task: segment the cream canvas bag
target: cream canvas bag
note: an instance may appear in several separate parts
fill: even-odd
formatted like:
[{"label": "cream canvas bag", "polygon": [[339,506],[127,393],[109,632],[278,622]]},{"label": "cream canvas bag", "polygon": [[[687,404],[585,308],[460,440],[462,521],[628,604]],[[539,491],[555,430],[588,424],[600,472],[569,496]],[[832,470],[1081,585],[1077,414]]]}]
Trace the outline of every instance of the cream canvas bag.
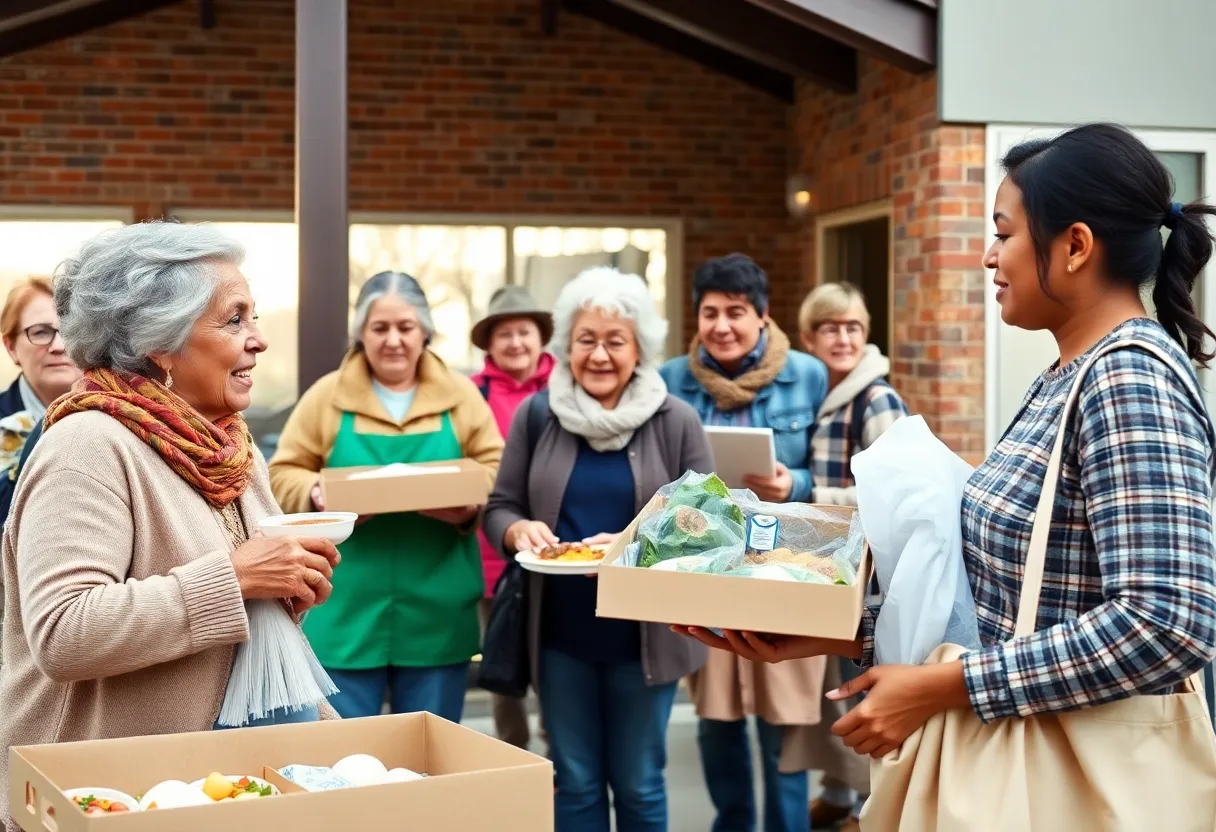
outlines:
[{"label": "cream canvas bag", "polygon": [[[1139,830],[1167,832],[1213,832],[1216,827],[1216,739],[1201,689],[1201,673],[1186,682],[1186,692],[1167,695],[1142,695],[1079,710],[983,723],[970,708],[937,713],[896,751],[871,764],[872,794],[861,816],[862,832],[1117,832]],[[1100,355],[1134,345],[1159,356],[1185,381],[1174,359],[1152,344],[1129,340],[1112,345],[1094,355],[1082,366],[1064,408],[1033,523],[1014,638],[1034,633],[1066,428],[1088,369]],[[954,645],[943,645],[929,657],[926,664],[954,661],[966,651]]]}]

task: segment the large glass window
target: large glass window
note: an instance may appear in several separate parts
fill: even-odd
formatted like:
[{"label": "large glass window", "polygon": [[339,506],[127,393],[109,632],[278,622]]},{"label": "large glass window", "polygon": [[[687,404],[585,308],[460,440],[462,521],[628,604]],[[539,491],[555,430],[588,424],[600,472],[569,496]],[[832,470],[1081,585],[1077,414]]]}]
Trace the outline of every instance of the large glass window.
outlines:
[{"label": "large glass window", "polygon": [[582,270],[597,266],[612,266],[623,272],[637,274],[645,279],[655,303],[662,314],[667,314],[667,287],[668,271],[667,234],[665,230],[652,228],[525,226],[514,226],[513,242],[514,260],[514,282],[526,286],[543,308],[551,308],[563,285]]},{"label": "large glass window", "polygon": [[[457,372],[474,372],[484,359],[468,339],[473,324],[485,311],[493,292],[510,281],[529,287],[542,307],[551,307],[562,285],[583,269],[601,264],[644,276],[659,311],[676,320],[679,315],[668,306],[669,250],[674,226],[640,227],[588,220],[574,226],[516,223],[505,216],[502,221],[459,222],[460,217],[422,218],[373,215],[355,216],[349,232],[349,275],[334,277],[349,281],[349,309],[334,311],[351,321],[358,291],[369,277],[383,270],[401,270],[417,278],[426,293],[438,333],[431,347]],[[243,270],[250,282],[270,349],[258,362],[252,408],[245,415],[263,451],[270,455],[298,394],[298,235],[291,215],[209,211],[183,211],[176,215],[183,222],[210,222],[239,240],[248,252]],[[678,321],[673,319],[672,344],[679,350]]]},{"label": "large glass window", "polygon": [[[32,208],[27,211],[15,207],[0,214],[0,305],[16,282],[34,276],[51,276],[62,261],[76,253],[83,241],[107,229],[121,226],[125,222],[118,211],[110,218],[98,216],[99,212],[83,208],[76,216],[71,208],[57,208],[50,211]],[[15,380],[20,371],[5,354],[0,360],[0,385],[7,387]]]}]

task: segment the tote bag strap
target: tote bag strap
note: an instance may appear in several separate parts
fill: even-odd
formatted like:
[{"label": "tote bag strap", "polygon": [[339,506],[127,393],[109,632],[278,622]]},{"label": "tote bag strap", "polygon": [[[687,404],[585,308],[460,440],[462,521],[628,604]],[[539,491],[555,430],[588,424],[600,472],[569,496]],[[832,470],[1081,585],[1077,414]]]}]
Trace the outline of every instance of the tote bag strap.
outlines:
[{"label": "tote bag strap", "polygon": [[1059,426],[1035,514],[1024,573],[1014,637],[1019,638],[1032,634],[1035,629],[1045,566],[1046,553],[1051,527],[1055,497],[1057,492],[1066,430],[1080,394],[1087,373],[1094,362],[1106,354],[1120,349],[1139,347],[1157,356],[1189,387],[1188,374],[1182,371],[1175,359],[1164,350],[1148,342],[1137,340],[1127,340],[1108,345],[1091,356],[1079,370],[1062,411]]}]

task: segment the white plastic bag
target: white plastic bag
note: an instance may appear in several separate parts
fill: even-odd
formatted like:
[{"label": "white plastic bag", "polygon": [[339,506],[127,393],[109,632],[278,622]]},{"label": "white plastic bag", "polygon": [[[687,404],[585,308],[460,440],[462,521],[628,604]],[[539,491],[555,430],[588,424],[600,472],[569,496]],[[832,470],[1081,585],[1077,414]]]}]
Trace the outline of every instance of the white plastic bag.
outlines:
[{"label": "white plastic bag", "polygon": [[856,482],[860,516],[871,551],[884,600],[875,627],[875,664],[920,664],[942,643],[952,643],[974,650],[980,647],[974,600],[964,567],[960,518],[963,489],[973,469],[936,438],[920,416],[898,419],[868,448],[852,458],[851,467]]}]

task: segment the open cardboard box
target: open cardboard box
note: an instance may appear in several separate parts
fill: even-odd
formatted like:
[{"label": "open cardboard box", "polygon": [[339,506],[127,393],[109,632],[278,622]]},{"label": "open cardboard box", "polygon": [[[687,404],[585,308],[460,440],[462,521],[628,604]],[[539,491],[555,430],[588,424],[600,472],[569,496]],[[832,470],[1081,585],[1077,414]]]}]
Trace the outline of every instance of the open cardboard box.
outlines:
[{"label": "open cardboard box", "polygon": [[[254,832],[404,829],[458,832],[492,829],[507,832],[553,832],[553,765],[544,759],[430,714],[419,713],[255,728],[11,748],[10,753],[10,812],[25,832],[88,832],[100,828],[117,832]],[[282,796],[212,805],[95,817],[84,816],[63,793],[63,789],[109,787],[137,796],[168,778],[189,782],[217,773],[263,776],[283,792]],[[275,769],[293,763],[328,766],[355,752],[374,755],[390,768],[404,767],[431,775],[420,781],[308,793],[278,775]]]},{"label": "open cardboard box", "polygon": [[[864,550],[856,583],[848,586],[807,583],[630,567],[616,564],[630,543],[635,542],[639,525],[662,506],[662,499],[654,498],[607,552],[598,571],[597,616],[601,617],[714,628],[848,640],[856,638],[872,563],[868,546]],[[847,534],[855,508],[817,504],[816,508],[836,519],[842,536]]]},{"label": "open cardboard box", "polygon": [[420,511],[469,506],[484,506],[490,494],[490,479],[484,466],[468,458],[449,461],[416,464],[409,467],[419,471],[429,468],[456,469],[450,472],[424,473],[366,479],[349,479],[353,474],[375,470],[380,466],[337,468],[326,468],[321,471],[321,488],[326,511],[347,511],[365,515]]}]

